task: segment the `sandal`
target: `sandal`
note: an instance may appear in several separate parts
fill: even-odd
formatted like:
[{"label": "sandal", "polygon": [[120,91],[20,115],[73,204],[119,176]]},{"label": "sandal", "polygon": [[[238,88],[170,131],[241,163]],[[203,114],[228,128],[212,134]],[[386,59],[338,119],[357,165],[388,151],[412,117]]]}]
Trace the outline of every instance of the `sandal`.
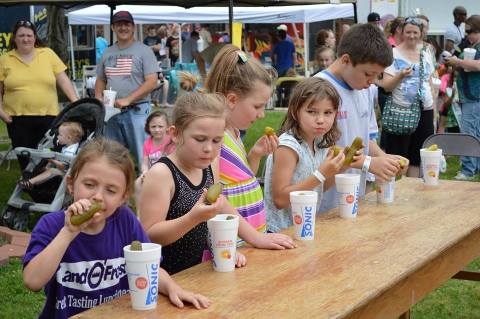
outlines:
[{"label": "sandal", "polygon": [[27,190],[29,190],[33,189],[34,185],[28,180],[21,180],[18,182],[18,186],[22,189]]}]

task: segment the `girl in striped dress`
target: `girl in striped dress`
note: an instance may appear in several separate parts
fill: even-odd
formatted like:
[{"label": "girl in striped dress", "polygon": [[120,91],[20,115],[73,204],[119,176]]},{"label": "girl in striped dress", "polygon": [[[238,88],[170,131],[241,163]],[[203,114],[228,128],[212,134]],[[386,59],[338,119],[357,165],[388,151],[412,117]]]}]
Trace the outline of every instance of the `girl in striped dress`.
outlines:
[{"label": "girl in striped dress", "polygon": [[257,172],[261,158],[275,151],[278,145],[278,137],[265,135],[261,137],[247,154],[238,131],[247,129],[258,119],[264,117],[264,107],[272,93],[272,75],[255,59],[248,58],[246,54],[233,45],[226,45],[216,56],[212,64],[205,84],[207,91],[224,94],[227,101],[227,126],[224,136],[224,142],[221,149],[220,164],[220,178],[225,187],[223,193],[229,201],[248,222],[256,229],[261,232],[266,232],[266,217],[262,190],[255,176]]}]

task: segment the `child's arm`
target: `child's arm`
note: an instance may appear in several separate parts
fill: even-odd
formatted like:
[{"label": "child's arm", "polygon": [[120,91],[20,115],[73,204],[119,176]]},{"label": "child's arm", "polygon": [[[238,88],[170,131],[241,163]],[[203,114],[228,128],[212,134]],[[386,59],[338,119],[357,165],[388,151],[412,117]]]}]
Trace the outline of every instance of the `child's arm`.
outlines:
[{"label": "child's arm", "polygon": [[409,168],[407,164],[402,170],[400,167],[400,160],[401,156],[395,155],[386,154],[378,145],[375,140],[369,140],[369,154],[371,157],[371,161],[369,171],[370,172],[384,180],[389,180],[394,177],[400,172]]},{"label": "child's arm", "polygon": [[47,160],[54,165],[60,170],[64,170],[65,168],[65,164],[62,162],[58,160],[52,159]]},{"label": "child's arm", "polygon": [[59,264],[71,242],[75,239],[77,235],[91,223],[100,214],[96,213],[92,219],[78,226],[75,226],[70,223],[70,217],[74,214],[80,214],[89,209],[91,204],[89,200],[84,199],[71,204],[65,213],[65,225],[45,249],[33,258],[24,269],[23,274],[24,285],[32,291],[38,291],[48,283],[57,270]]},{"label": "child's arm", "polygon": [[[140,209],[141,215],[140,220],[150,239],[154,242],[165,246],[176,241],[198,224],[209,219],[221,212],[221,208],[223,204],[223,199],[219,198],[215,204],[206,206],[205,201],[206,191],[204,191],[201,197],[188,213],[178,218],[171,220],[166,220],[167,215],[175,190],[175,186],[169,169],[164,164],[155,164],[149,171],[145,177],[140,197],[141,206]],[[159,187],[159,181],[163,184]]]},{"label": "child's arm", "polygon": [[268,135],[264,135],[260,137],[251,149],[247,157],[249,164],[250,168],[255,175],[258,170],[261,158],[267,155],[273,153],[277,149],[279,142],[277,135],[266,136]]},{"label": "child's arm", "polygon": [[183,289],[177,284],[173,280],[166,271],[160,268],[159,273],[159,289],[160,293],[169,297],[170,301],[176,306],[180,308],[184,307],[183,301],[187,301],[194,305],[195,308],[199,309],[204,308],[208,308],[211,302],[208,298],[202,295],[191,292]]},{"label": "child's arm", "polygon": [[147,172],[149,168],[148,165],[149,167],[149,162],[148,155],[144,155],[146,154],[144,153],[142,162],[141,167],[142,174],[143,173]]},{"label": "child's arm", "polygon": [[410,76],[411,75],[413,71],[411,67],[400,70],[400,71],[395,74],[396,75],[391,75],[387,73],[384,73],[383,78],[382,80],[378,81],[378,85],[384,88],[384,90],[388,92],[392,92],[406,76]]},{"label": "child's arm", "polygon": [[[274,152],[274,157],[272,179],[272,193],[275,206],[280,209],[287,208],[290,204],[290,191],[311,190],[320,185],[320,181],[313,174],[313,170],[310,176],[296,184],[292,184],[292,177],[294,174],[298,161],[298,154],[289,147],[281,146]],[[331,177],[338,173],[342,167],[345,155],[341,152],[335,157],[333,157],[333,152],[329,151],[326,160],[317,168],[328,181],[329,186],[333,185]],[[323,185],[325,190],[327,185]]]}]

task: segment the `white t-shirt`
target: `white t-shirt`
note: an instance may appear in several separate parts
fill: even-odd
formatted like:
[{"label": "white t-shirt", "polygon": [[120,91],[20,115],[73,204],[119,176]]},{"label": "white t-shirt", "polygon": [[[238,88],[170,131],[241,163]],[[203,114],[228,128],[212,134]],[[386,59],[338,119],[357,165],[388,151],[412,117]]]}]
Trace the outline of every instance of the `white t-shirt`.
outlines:
[{"label": "white t-shirt", "polygon": [[[402,79],[402,80],[395,88],[392,93],[393,101],[397,104],[407,107],[415,101],[418,89],[420,72],[420,63],[414,63],[403,56],[398,48],[393,48],[393,56],[394,60],[391,66],[387,67],[384,72],[393,76],[401,71],[401,70],[413,65],[413,74]],[[435,69],[432,63],[433,59],[430,50],[425,50],[424,57],[425,64],[424,65],[424,70],[422,94],[421,98],[423,102],[423,110],[429,110],[433,108],[433,101],[432,92],[430,84],[430,79]]]},{"label": "white t-shirt", "polygon": [[458,27],[453,23],[451,23],[447,28],[444,36],[446,41],[447,40],[451,40],[453,42],[455,47],[457,47],[465,36],[465,24],[463,23],[459,26]]},{"label": "white t-shirt", "polygon": [[[365,146],[364,151],[365,155],[369,153],[368,141],[377,138],[378,134],[378,126],[374,109],[378,95],[378,89],[375,85],[371,85],[368,89],[356,90],[351,88],[344,82],[336,78],[329,72],[325,70],[315,75],[328,81],[335,87],[341,98],[341,102],[337,116],[337,123],[338,127],[341,132],[341,138],[335,143],[341,147],[350,146],[355,137],[361,137]],[[337,206],[336,195],[336,190],[334,186],[324,194],[320,208],[321,213]],[[365,195],[366,178],[366,174],[362,174],[361,170],[355,169],[350,169],[345,172],[352,173],[361,174],[360,193],[361,198]]]},{"label": "white t-shirt", "polygon": [[75,156],[77,151],[79,147],[79,143],[75,143],[75,144],[64,146],[61,151],[62,154],[66,155]]}]

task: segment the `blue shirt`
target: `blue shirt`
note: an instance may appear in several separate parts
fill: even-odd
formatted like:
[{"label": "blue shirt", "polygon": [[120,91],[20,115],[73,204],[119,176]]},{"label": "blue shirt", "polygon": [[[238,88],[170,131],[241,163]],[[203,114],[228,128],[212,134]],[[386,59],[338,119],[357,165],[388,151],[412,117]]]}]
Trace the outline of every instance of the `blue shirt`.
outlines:
[{"label": "blue shirt", "polygon": [[293,55],[295,52],[295,47],[291,41],[283,40],[276,44],[273,50],[273,54],[276,55],[275,64],[274,66],[280,75],[285,72],[290,68],[294,67],[293,59]]}]

